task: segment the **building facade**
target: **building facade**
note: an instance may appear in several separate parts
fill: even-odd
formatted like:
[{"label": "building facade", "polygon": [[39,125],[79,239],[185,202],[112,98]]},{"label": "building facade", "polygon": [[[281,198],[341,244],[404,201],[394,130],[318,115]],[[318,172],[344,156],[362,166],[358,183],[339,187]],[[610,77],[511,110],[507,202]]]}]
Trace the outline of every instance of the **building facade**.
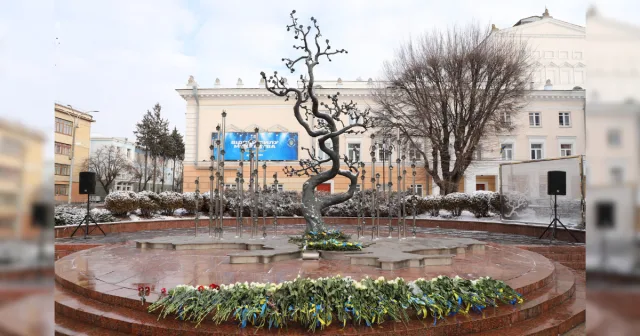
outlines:
[{"label": "building facade", "polygon": [[[144,181],[141,180],[140,174],[144,174],[144,150],[136,146],[136,142],[124,137],[113,137],[91,136],[91,154],[94,154],[99,148],[113,146],[122,152],[129,162],[130,167],[126,171],[119,175],[110,187],[110,191],[138,191],[143,189],[148,190],[153,190],[154,184],[152,180],[149,181],[144,189]],[[173,160],[167,159],[163,169],[163,161],[160,157],[157,164],[158,166],[155,187],[156,191],[172,190],[174,176],[173,169],[174,169]],[[96,196],[103,200],[107,193],[98,181],[96,183]],[[147,167],[147,172],[151,179],[153,162],[151,157],[148,157]],[[180,174],[180,166],[177,162],[176,167],[176,174]]]},{"label": "building facade", "polygon": [[[495,31],[518,35],[529,40],[535,62],[533,78],[522,109],[511,121],[517,129],[511,133],[492,136],[484,138],[472,164],[467,170],[457,190],[467,192],[478,190],[498,190],[499,163],[581,155],[585,152],[585,130],[584,107],[585,103],[583,45],[585,36],[584,28],[554,19],[546,13],[541,16],[520,20],[514,27]],[[285,132],[296,133],[298,137],[298,160],[308,156],[303,147],[312,148],[317,146],[295,119],[292,110],[293,103],[269,93],[258,78],[249,88],[239,78],[235,87],[223,87],[218,79],[212,87],[200,87],[192,77],[185,88],[176,90],[186,102],[186,123],[184,175],[184,191],[195,191],[195,179],[199,178],[201,191],[208,190],[212,137],[221,121],[222,110],[227,112],[226,132],[252,132],[256,127],[261,132]],[[373,106],[372,91],[379,85],[372,80],[346,81],[339,79],[330,81],[316,81],[318,97],[324,97],[339,92],[342,101],[355,101],[361,109]],[[371,135],[378,131],[374,129],[359,135],[344,134],[340,140],[340,153],[348,155],[359,152],[359,159],[366,164],[366,189],[372,188],[370,180],[372,170],[369,152],[372,145]],[[278,179],[284,190],[301,190],[305,177],[283,177],[282,169],[286,166],[299,166],[297,160],[268,162],[266,175],[271,182],[273,173],[278,172]],[[422,195],[439,193],[439,189],[425,172],[423,164],[417,161],[416,190]],[[348,179],[339,176],[320,189],[336,193],[347,191]],[[225,167],[225,184],[233,186],[239,165],[235,162],[226,162]],[[381,155],[376,153],[377,166],[375,171],[389,181],[389,172],[382,168]],[[394,191],[397,187],[397,168],[391,172]],[[412,176],[408,159],[404,164],[408,179]],[[390,158],[395,166],[396,152]],[[245,164],[245,177],[249,170]],[[412,184],[406,181],[407,188]]]},{"label": "building facade", "polygon": [[91,124],[95,121],[91,115],[68,106],[63,105],[56,103],[54,108],[55,110],[54,151],[54,195],[56,203],[74,203],[85,202],[87,196],[79,194],[79,173],[87,168],[85,165],[90,153],[90,140]]},{"label": "building facade", "polygon": [[9,239],[31,239],[36,237],[39,231],[32,225],[31,206],[36,201],[40,201],[42,197],[41,192],[43,177],[43,152],[44,136],[19,124],[0,119],[0,238]]}]

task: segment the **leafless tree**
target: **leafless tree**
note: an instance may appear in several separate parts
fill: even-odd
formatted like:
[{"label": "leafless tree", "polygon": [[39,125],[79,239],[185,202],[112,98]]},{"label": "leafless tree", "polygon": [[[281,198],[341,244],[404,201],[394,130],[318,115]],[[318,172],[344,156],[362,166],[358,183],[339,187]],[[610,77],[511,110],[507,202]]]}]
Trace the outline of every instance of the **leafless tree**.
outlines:
[{"label": "leafless tree", "polygon": [[[278,76],[277,72],[267,78],[263,71],[261,75],[265,81],[265,87],[272,94],[294,100],[293,113],[298,122],[312,138],[318,138],[319,149],[326,154],[327,159],[320,159],[314,149],[304,148],[310,157],[299,161],[301,168],[285,167],[285,174],[289,176],[309,176],[302,190],[303,215],[307,223],[306,231],[320,231],[326,229],[321,214],[321,209],[344,202],[352,197],[356,189],[358,174],[357,163],[345,155],[340,157],[340,136],[344,134],[356,134],[365,132],[371,123],[369,109],[360,110],[354,102],[339,102],[339,93],[326,96],[327,102],[321,101],[314,89],[315,76],[314,69],[325,57],[331,62],[331,56],[348,52],[343,49],[335,50],[331,48],[328,38],[322,42],[320,29],[315,18],[311,17],[312,27],[299,24],[294,11],[290,15],[292,24],[287,25],[287,31],[293,31],[297,43],[292,47],[301,53],[295,57],[282,59],[288,69],[294,74],[296,64],[303,63],[306,75],[300,75],[301,88],[289,87],[284,77]],[[344,176],[350,180],[348,192],[320,197],[316,193],[317,186],[338,176]],[[331,168],[323,169],[322,164],[330,164]],[[348,118],[352,120],[347,126],[343,121]],[[324,141],[331,140],[329,147]],[[318,111],[320,106],[324,108],[323,112]],[[346,169],[340,168],[343,162]]]},{"label": "leafless tree", "polygon": [[374,99],[377,107],[374,113],[376,126],[389,129],[399,129],[403,138],[407,139],[417,151],[423,162],[426,172],[433,177],[435,184],[439,186],[441,195],[457,191],[459,183],[470,164],[480,141],[490,135],[503,134],[514,129],[511,117],[523,107],[525,94],[530,77],[530,52],[526,44],[513,35],[493,33],[476,25],[470,25],[463,28],[450,28],[444,32],[436,31],[424,35],[401,46],[393,60],[384,63],[385,86],[374,90]]},{"label": "leafless tree", "polygon": [[130,165],[128,169],[132,177],[131,182],[137,181],[138,185],[138,191],[146,190],[147,183],[152,180],[154,174],[153,173],[154,168],[153,165],[148,165],[147,162],[148,155],[145,151],[145,154],[135,153],[135,157],[133,161]]},{"label": "leafless tree", "polygon": [[85,164],[88,170],[94,172],[98,181],[102,186],[108,195],[113,183],[116,179],[129,171],[130,163],[125,154],[117,147],[113,145],[100,147],[86,160]]}]

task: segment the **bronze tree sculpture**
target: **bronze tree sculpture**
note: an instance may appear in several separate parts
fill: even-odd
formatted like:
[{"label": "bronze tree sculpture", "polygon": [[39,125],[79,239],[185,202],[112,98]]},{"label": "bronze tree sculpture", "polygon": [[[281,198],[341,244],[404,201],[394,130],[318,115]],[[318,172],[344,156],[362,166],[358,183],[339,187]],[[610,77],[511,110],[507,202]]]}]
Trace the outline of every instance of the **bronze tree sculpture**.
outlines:
[{"label": "bronze tree sculpture", "polygon": [[[302,189],[303,215],[307,223],[306,231],[324,231],[326,227],[321,214],[321,210],[330,206],[344,202],[352,197],[356,189],[359,174],[357,158],[351,158],[346,155],[340,156],[340,135],[364,133],[371,124],[369,109],[360,110],[353,101],[339,102],[339,92],[326,96],[326,101],[321,101],[316,92],[314,70],[324,56],[330,61],[332,55],[347,53],[345,49],[333,50],[329,44],[329,40],[321,41],[321,32],[316,19],[311,17],[312,26],[299,25],[294,10],[290,15],[292,23],[286,27],[288,32],[293,30],[294,38],[300,42],[292,47],[302,53],[298,58],[282,58],[287,68],[294,74],[296,64],[303,63],[306,68],[306,75],[300,75],[300,85],[296,87],[289,87],[285,78],[278,75],[277,70],[268,79],[264,72],[260,72],[267,90],[276,96],[285,97],[285,101],[294,100],[293,109],[295,118],[304,128],[308,135],[317,140],[319,150],[301,147],[309,154],[309,158],[299,160],[300,168],[287,167],[283,170],[287,176],[309,176]],[[339,175],[348,178],[350,182],[348,190],[343,193],[320,196],[316,194],[316,187],[334,178]],[[319,151],[324,152],[326,157],[319,157]],[[323,106],[323,111],[319,111],[319,106]],[[351,120],[345,125],[345,119]]]}]

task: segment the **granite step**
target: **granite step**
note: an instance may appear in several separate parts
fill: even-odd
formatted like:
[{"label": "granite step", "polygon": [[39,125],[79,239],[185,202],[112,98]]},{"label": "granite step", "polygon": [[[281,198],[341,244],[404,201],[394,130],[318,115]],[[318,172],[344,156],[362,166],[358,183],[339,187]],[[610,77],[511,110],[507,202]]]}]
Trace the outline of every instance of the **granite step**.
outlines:
[{"label": "granite step", "polygon": [[[566,267],[556,264],[556,275],[549,285],[527,295],[525,303],[517,306],[503,305],[497,308],[486,309],[483,314],[471,314],[467,316],[456,316],[438,321],[435,327],[430,319],[422,320],[414,319],[406,323],[387,322],[376,328],[349,325],[345,328],[334,323],[322,332],[315,334],[335,334],[348,335],[401,333],[427,331],[437,335],[455,335],[492,330],[510,324],[517,325],[554,309],[566,303],[572,296],[575,290],[575,279],[573,273]],[[146,335],[170,334],[175,335],[238,335],[255,332],[253,328],[240,329],[236,323],[232,322],[217,325],[207,319],[196,329],[193,323],[179,321],[172,317],[159,320],[157,315],[138,310],[103,303],[75,293],[56,283],[55,290],[55,311],[64,317],[100,328],[127,334]],[[304,335],[309,333],[299,326],[291,326],[285,331],[258,330],[255,334],[277,334],[283,332],[290,335]]]},{"label": "granite step", "polygon": [[66,317],[60,314],[55,314],[55,336],[99,336],[110,335],[123,336],[127,334],[103,328]]},{"label": "granite step", "polygon": [[571,335],[585,335],[585,333],[580,334],[579,331],[573,330],[578,326],[582,325],[584,331],[584,324],[586,320],[586,286],[583,279],[577,279],[575,293],[571,298],[558,306],[531,319],[499,329],[476,334],[484,336],[495,335],[507,336],[512,335],[543,336],[554,336],[566,334]]}]

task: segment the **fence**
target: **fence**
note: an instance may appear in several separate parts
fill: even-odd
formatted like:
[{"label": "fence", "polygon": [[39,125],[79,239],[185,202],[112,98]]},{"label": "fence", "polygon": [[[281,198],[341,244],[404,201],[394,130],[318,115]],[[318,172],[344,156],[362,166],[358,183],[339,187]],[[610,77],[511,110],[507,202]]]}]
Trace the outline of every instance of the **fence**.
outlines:
[{"label": "fence", "polygon": [[573,156],[553,159],[506,163],[500,165],[499,188],[500,193],[506,196],[501,215],[502,220],[516,220],[520,222],[539,224],[549,224],[553,218],[553,196],[547,195],[547,172],[554,171],[566,171],[566,195],[557,195],[558,211],[558,218],[568,227],[585,229],[585,193],[584,156]]}]

